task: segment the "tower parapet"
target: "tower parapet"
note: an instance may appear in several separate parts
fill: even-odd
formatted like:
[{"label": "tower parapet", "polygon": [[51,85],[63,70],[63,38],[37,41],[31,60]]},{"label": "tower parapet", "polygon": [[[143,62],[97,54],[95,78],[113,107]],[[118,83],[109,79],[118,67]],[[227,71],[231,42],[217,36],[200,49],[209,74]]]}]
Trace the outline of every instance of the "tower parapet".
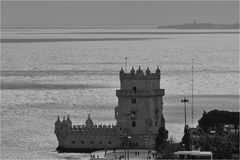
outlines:
[{"label": "tower parapet", "polygon": [[88,118],[85,123],[87,128],[93,128],[94,126],[94,124],[90,116],[90,114],[88,114]]},{"label": "tower parapet", "polygon": [[120,72],[119,76],[120,74],[120,80],[127,79],[160,79],[160,73],[161,75],[159,67],[156,69],[155,73],[153,72],[152,74],[148,66],[147,71],[146,69],[145,74],[144,72],[139,65],[139,68],[135,71],[133,67],[132,68],[130,72],[129,73],[125,73],[123,69],[121,68]]},{"label": "tower parapet", "polygon": [[56,135],[58,133],[72,134],[83,134],[100,135],[112,135],[121,134],[120,130],[119,129],[116,125],[111,124],[107,125],[103,124],[99,125],[95,125],[90,117],[90,113],[85,123],[85,125],[72,125],[72,123],[70,124],[71,121],[69,116],[68,114],[67,119],[66,121],[64,116],[62,122],[59,117],[59,115],[56,122],[55,123],[55,131]]}]

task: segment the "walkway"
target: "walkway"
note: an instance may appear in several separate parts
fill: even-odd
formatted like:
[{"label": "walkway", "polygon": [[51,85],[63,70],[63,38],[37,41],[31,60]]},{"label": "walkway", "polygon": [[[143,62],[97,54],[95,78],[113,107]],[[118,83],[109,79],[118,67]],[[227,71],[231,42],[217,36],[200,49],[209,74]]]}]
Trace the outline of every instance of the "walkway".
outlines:
[{"label": "walkway", "polygon": [[[124,150],[122,149],[117,149],[119,150],[115,150],[115,152],[112,150],[107,150],[105,155],[105,151],[103,150],[98,151],[91,153],[91,157],[93,157],[89,160],[97,160],[95,159],[104,160],[125,160],[124,155]],[[148,150],[132,149],[130,149],[129,152],[129,160],[152,160],[154,159],[152,153],[149,153],[148,155]]]}]

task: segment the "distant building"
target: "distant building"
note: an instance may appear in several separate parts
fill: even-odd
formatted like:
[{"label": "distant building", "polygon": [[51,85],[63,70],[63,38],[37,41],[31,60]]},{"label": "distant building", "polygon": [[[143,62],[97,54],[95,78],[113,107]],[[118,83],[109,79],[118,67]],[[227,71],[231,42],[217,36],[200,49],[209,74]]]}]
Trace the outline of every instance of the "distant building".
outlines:
[{"label": "distant building", "polygon": [[125,73],[123,69],[121,69],[119,74],[120,78],[120,90],[115,91],[118,98],[118,105],[115,109],[115,118],[117,122],[116,125],[94,125],[89,114],[85,124],[86,125],[72,125],[69,115],[66,120],[64,117],[62,121],[58,118],[55,124],[55,131],[58,141],[58,151],[65,151],[89,152],[102,149],[111,149],[124,148],[128,147],[134,149],[153,149],[155,144],[155,139],[159,128],[165,124],[162,111],[163,109],[163,103],[164,89],[160,89],[160,78],[161,74],[159,68],[156,69],[155,73],[151,73],[148,67],[144,74],[144,72],[140,67],[135,71],[133,67],[129,73]]},{"label": "distant building", "polygon": [[234,124],[227,124],[229,125],[224,125],[224,131],[228,133],[239,133],[240,126],[239,125],[239,124],[235,126]]},{"label": "distant building", "polygon": [[196,20],[193,20],[193,24],[195,25],[196,24]]}]

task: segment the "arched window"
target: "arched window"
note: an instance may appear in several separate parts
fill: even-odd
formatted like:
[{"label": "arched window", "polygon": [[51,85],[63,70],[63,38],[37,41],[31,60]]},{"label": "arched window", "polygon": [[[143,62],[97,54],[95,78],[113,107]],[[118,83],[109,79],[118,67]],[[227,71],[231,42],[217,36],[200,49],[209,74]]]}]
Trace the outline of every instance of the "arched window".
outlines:
[{"label": "arched window", "polygon": [[81,141],[82,144],[84,144],[84,141]]},{"label": "arched window", "polygon": [[73,139],[72,144],[75,144],[75,141]]},{"label": "arched window", "polygon": [[134,121],[132,121],[132,127],[136,127],[136,122]]},{"label": "arched window", "polygon": [[99,144],[102,144],[102,141],[99,141]]}]

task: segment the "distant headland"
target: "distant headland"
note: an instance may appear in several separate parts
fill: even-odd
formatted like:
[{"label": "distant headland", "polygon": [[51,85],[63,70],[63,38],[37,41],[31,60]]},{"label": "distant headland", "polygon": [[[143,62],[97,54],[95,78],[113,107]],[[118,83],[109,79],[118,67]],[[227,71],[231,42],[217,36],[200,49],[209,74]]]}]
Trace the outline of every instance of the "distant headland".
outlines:
[{"label": "distant headland", "polygon": [[220,24],[204,23],[197,23],[195,19],[193,22],[194,23],[189,23],[177,25],[170,25],[162,26],[158,26],[159,29],[240,29],[240,27],[239,23],[231,24]]}]

